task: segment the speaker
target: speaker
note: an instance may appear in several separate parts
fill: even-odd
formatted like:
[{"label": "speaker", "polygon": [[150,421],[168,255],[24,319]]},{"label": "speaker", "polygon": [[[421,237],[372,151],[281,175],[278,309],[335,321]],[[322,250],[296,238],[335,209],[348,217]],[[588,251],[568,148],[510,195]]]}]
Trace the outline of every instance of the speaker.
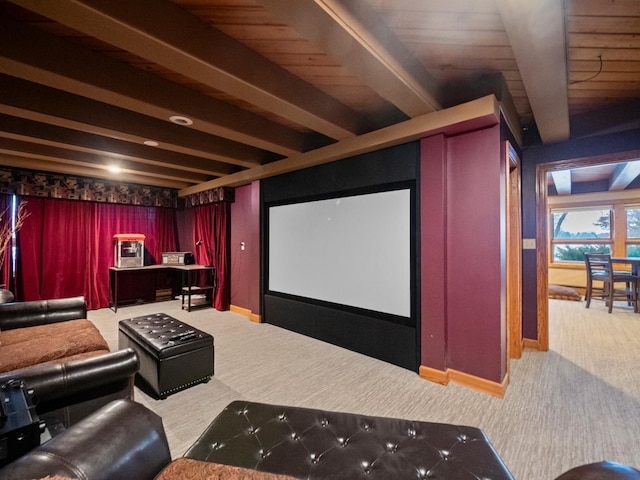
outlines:
[{"label": "speaker", "polygon": [[184,264],[187,265],[191,265],[195,263],[195,259],[193,254],[190,252],[186,252],[184,255]]},{"label": "speaker", "polygon": [[38,419],[33,401],[34,391],[26,388],[21,380],[10,380],[0,386],[0,467],[4,466],[36,447],[40,444],[40,436],[46,426]]}]

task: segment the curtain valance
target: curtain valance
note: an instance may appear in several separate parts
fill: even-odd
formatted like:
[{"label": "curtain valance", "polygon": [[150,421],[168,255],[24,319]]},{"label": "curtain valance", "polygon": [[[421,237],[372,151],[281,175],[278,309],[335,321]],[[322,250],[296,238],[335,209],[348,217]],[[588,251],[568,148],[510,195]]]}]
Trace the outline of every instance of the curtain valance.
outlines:
[{"label": "curtain valance", "polygon": [[174,189],[118,182],[109,180],[59,174],[44,173],[27,170],[17,170],[5,168],[0,168],[0,193],[71,200],[76,200],[129,205],[176,208],[178,204],[178,190]]},{"label": "curtain valance", "polygon": [[235,190],[230,187],[219,187],[189,195],[184,197],[186,206],[191,207],[199,205],[203,205],[222,202],[233,203],[235,199]]}]

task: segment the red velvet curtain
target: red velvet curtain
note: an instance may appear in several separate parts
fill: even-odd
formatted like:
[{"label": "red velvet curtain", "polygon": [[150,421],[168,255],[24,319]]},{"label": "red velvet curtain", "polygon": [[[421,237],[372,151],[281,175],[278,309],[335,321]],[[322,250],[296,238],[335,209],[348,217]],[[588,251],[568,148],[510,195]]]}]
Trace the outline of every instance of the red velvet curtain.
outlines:
[{"label": "red velvet curtain", "polygon": [[162,251],[175,251],[177,238],[175,212],[169,209],[29,197],[28,209],[30,214],[18,235],[17,298],[22,301],[44,299],[61,298],[79,295],[85,296],[89,310],[109,306],[109,267],[114,265],[113,235],[117,233],[136,233],[145,235],[145,265],[159,263]]},{"label": "red velvet curtain", "polygon": [[[3,258],[0,258],[0,285],[4,285],[2,288],[11,290],[10,280],[11,276],[11,241],[10,241],[6,251],[4,253]],[[12,199],[12,195],[0,194],[0,214],[2,218],[0,220],[0,227],[11,223],[11,212],[10,208]]]},{"label": "red velvet curtain", "polygon": [[230,236],[230,205],[227,201],[193,207],[193,238],[194,244],[201,240],[201,245],[197,246],[194,255],[197,264],[216,266],[217,286],[213,301],[213,307],[220,311],[228,310],[230,303],[230,250],[229,246]]}]

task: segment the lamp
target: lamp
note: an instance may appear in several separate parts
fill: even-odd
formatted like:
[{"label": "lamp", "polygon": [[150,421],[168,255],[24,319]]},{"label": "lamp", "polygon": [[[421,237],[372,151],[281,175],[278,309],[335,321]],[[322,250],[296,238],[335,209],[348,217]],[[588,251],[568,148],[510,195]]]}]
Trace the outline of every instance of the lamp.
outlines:
[{"label": "lamp", "polygon": [[204,246],[205,250],[206,262],[206,266],[213,266],[212,264],[211,251],[206,245],[202,239],[196,241],[195,245],[198,247]]}]

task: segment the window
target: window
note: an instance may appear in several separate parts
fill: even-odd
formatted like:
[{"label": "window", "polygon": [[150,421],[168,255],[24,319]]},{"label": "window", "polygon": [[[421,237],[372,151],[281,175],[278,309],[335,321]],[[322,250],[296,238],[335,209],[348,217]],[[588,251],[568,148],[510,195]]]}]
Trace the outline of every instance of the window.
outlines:
[{"label": "window", "polygon": [[626,215],[626,255],[630,257],[640,257],[640,205],[627,205],[625,209]]},{"label": "window", "polygon": [[[613,240],[612,233],[613,209],[611,205],[572,208],[562,208],[552,209],[550,213],[551,241],[551,254],[552,262],[584,262],[583,254],[592,252],[611,253]],[[638,250],[638,256],[640,256],[640,207],[638,207],[638,240],[637,244]]]}]

